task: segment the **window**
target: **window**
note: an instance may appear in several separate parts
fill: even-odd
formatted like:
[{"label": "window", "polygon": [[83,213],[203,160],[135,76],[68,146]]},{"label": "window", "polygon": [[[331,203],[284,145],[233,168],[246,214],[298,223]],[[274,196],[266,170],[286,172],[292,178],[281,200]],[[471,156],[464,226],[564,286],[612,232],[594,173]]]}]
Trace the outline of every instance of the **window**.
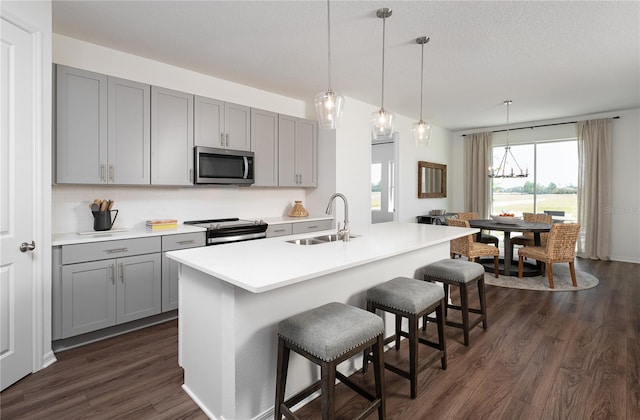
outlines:
[{"label": "window", "polygon": [[[545,211],[551,211],[556,212],[556,216],[564,214],[566,219],[577,219],[577,211],[578,149],[576,140],[544,142],[511,146],[511,150],[523,170],[529,170],[529,178],[493,178],[491,214],[498,214],[503,211],[518,214],[526,212],[541,213]],[[504,153],[504,146],[493,147],[493,161],[498,163]]]}]

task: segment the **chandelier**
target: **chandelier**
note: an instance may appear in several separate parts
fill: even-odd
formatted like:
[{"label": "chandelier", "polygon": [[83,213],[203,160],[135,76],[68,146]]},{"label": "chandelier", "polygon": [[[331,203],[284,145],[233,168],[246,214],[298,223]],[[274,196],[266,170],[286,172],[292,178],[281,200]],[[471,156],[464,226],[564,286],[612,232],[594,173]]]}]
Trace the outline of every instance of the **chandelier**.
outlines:
[{"label": "chandelier", "polygon": [[[489,178],[523,178],[528,177],[528,168],[524,172],[511,152],[511,148],[509,142],[509,107],[512,102],[511,100],[505,100],[504,103],[507,108],[507,126],[506,130],[507,136],[505,151],[498,167],[488,167],[488,174]],[[506,169],[510,163],[509,170]],[[517,167],[517,171],[513,169]]]}]

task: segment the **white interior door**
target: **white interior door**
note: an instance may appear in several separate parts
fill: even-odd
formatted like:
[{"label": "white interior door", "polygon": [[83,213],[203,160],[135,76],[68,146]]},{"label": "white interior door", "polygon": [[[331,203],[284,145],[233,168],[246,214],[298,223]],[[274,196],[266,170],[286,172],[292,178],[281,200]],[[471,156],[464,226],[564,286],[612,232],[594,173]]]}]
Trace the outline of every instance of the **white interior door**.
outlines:
[{"label": "white interior door", "polygon": [[34,68],[32,35],[0,17],[1,35],[0,88],[0,256],[0,389],[4,389],[32,371],[32,312],[33,250],[31,246],[33,237],[32,216],[33,194],[32,190],[33,154],[33,90]]},{"label": "white interior door", "polygon": [[372,144],[371,175],[371,182],[372,186],[371,197],[371,207],[372,223],[377,223],[390,221],[394,221],[395,201],[395,146],[394,142],[379,143]]}]

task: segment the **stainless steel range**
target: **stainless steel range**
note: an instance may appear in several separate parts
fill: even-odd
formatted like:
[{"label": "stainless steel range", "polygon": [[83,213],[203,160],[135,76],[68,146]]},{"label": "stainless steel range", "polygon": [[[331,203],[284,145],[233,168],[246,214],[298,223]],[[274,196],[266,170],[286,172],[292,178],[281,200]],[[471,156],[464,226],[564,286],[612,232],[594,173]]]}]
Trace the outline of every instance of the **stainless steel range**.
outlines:
[{"label": "stainless steel range", "polygon": [[261,220],[244,220],[237,218],[228,218],[224,219],[217,219],[190,221],[185,221],[184,224],[203,227],[207,229],[206,236],[206,245],[213,245],[250,240],[265,238],[268,224]]}]

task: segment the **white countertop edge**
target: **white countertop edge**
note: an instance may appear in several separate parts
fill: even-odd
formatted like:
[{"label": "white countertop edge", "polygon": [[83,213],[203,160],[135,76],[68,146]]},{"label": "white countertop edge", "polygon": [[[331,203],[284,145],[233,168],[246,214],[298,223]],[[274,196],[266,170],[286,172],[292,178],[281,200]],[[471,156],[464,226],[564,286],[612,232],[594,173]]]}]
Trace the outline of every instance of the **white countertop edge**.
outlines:
[{"label": "white countertop edge", "polygon": [[[435,245],[447,242],[453,239],[467,235],[479,232],[479,229],[471,228],[448,228],[449,229],[460,230],[454,234],[448,234],[431,241],[424,242],[404,247],[382,254],[374,254],[367,258],[362,258],[345,263],[332,266],[324,270],[318,270],[301,275],[270,283],[263,286],[257,287],[229,276],[222,272],[218,271],[199,263],[192,258],[186,258],[182,257],[185,251],[189,250],[168,252],[167,256],[171,259],[207,274],[218,279],[253,293],[261,293],[276,289],[325,275],[366,264],[370,262],[392,257],[398,255]],[[312,237],[336,232],[334,230],[293,235],[266,239],[272,241],[284,241],[295,239]],[[340,246],[341,242],[316,245],[309,246]],[[262,244],[267,240],[261,240]],[[352,233],[358,235],[357,231]],[[302,245],[291,245],[294,246],[304,246]]]},{"label": "white countertop edge", "polygon": [[327,220],[333,220],[334,216],[330,215],[309,215],[311,216],[301,217],[284,216],[280,217],[270,217],[261,219],[269,225],[276,225],[290,223],[308,222],[312,221]]},{"label": "white countertop edge", "polygon": [[106,231],[100,232],[96,231],[95,234],[91,234],[81,235],[76,232],[64,233],[58,233],[52,234],[52,246],[58,246],[87,243],[139,238],[146,237],[172,235],[189,233],[202,232],[207,229],[201,227],[179,224],[175,229],[166,229],[152,230],[145,227],[135,228],[131,228],[126,231],[114,232]]}]

